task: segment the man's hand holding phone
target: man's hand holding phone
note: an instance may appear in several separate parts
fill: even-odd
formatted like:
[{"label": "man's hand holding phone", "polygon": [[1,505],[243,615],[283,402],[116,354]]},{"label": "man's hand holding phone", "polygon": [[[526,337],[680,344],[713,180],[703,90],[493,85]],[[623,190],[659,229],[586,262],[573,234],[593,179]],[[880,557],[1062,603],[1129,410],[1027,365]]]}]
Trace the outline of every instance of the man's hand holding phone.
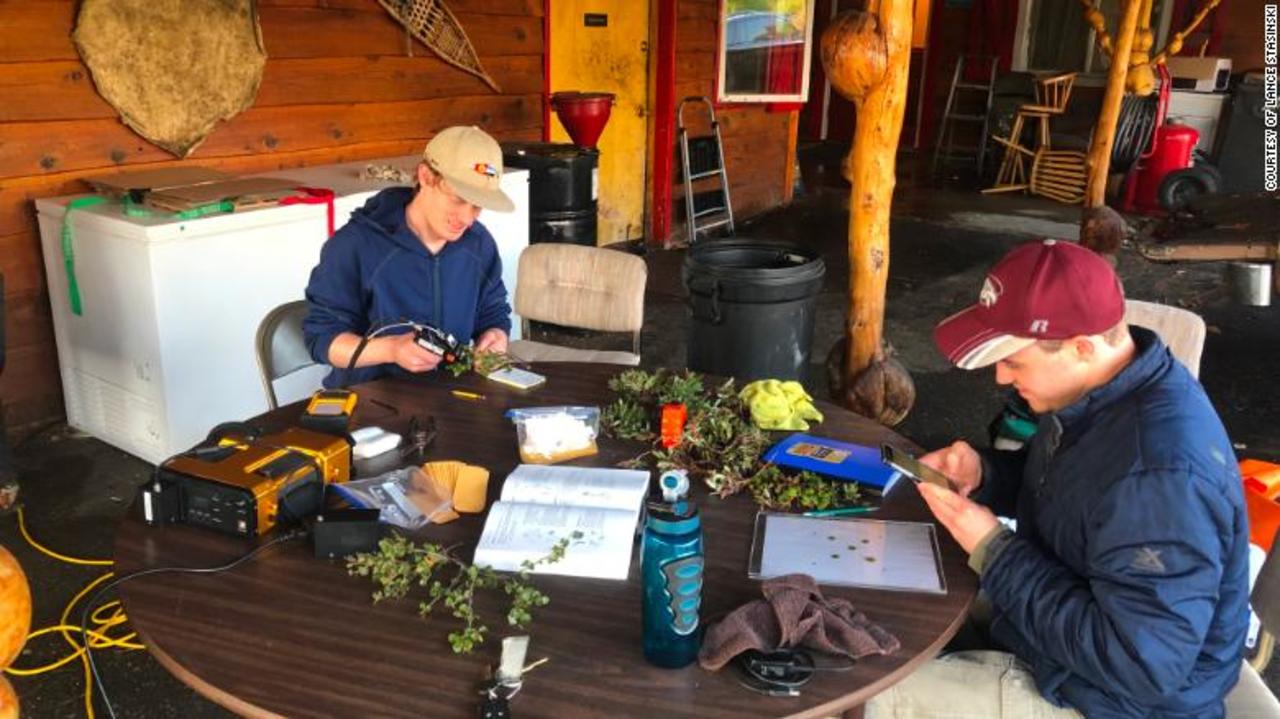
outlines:
[{"label": "man's hand holding phone", "polygon": [[963,497],[967,497],[980,486],[982,479],[982,466],[978,453],[967,442],[957,441],[948,446],[926,454],[918,459],[921,463],[938,471],[949,479],[952,489]]},{"label": "man's hand holding phone", "polygon": [[[969,494],[978,488],[981,482],[981,461],[976,451],[962,440],[951,445],[923,456],[918,461],[909,459],[901,464],[905,468],[912,464],[921,478],[932,480],[917,484],[919,492],[939,522],[947,529],[966,552],[970,553],[1000,524],[990,510],[968,498]],[[898,462],[890,462],[895,466],[900,466]]]}]

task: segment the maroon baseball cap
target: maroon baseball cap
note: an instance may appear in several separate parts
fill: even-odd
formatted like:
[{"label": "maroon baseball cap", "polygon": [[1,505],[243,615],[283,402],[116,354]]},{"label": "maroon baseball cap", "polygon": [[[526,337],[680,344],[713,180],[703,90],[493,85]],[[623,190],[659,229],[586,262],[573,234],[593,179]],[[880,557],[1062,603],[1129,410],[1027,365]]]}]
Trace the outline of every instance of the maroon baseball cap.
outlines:
[{"label": "maroon baseball cap", "polygon": [[1122,321],[1125,311],[1123,289],[1110,264],[1093,251],[1068,241],[1045,240],[1021,245],[1012,250],[989,271],[981,290],[978,303],[945,319],[935,327],[933,337],[940,351],[954,364],[964,369],[976,369],[993,364],[1040,340],[1060,340],[1077,336],[1101,334]]}]

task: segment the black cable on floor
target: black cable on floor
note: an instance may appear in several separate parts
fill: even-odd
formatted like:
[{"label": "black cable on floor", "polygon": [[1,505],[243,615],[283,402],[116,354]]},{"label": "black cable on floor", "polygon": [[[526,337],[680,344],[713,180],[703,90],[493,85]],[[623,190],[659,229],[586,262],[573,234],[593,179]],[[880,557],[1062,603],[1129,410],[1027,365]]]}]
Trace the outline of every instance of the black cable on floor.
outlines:
[{"label": "black cable on floor", "polygon": [[[302,537],[308,533],[305,529],[295,529],[279,536],[228,563],[211,567],[157,567],[139,571],[119,577],[100,588],[86,600],[79,625],[84,636],[88,636],[87,624],[90,613],[97,601],[105,592],[133,579],[154,574],[168,573],[211,574],[230,570],[244,563],[270,548],[288,541]],[[115,719],[116,715],[96,666],[90,641],[85,641],[85,653],[89,663],[91,672],[109,716]]]}]

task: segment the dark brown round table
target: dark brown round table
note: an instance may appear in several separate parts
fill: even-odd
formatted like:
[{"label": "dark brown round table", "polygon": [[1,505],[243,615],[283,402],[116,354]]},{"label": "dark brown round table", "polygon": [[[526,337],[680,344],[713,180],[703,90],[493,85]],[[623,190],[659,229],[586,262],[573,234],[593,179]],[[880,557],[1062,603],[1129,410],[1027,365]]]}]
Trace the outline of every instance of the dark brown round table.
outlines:
[{"label": "dark brown round table", "polygon": [[[475,717],[478,703],[477,686],[497,660],[502,636],[527,632],[507,631],[498,601],[479,601],[477,607],[491,631],[486,643],[470,655],[453,655],[445,638],[456,622],[441,609],[426,621],[418,616],[416,598],[371,604],[369,580],[348,575],[341,561],[316,560],[303,539],[275,546],[233,570],[212,575],[156,574],[122,584],[119,590],[130,621],[152,653],[173,674],[211,700],[246,716],[333,717]],[[827,596],[849,598],[866,616],[898,637],[903,646],[895,655],[863,658],[848,672],[819,672],[796,698],[767,697],[742,688],[729,667],[713,674],[694,665],[674,671],[651,666],[642,658],[639,568],[633,565],[627,582],[537,575],[533,580],[551,599],[529,626],[529,661],[546,656],[550,661],[530,672],[510,707],[515,717],[826,717],[860,705],[935,655],[962,624],[978,584],[960,549],[941,527],[938,531],[948,592],[942,596],[824,586]],[[462,460],[491,470],[490,503],[497,497],[502,480],[518,463],[514,429],[503,413],[508,407],[608,403],[607,380],[622,368],[608,365],[542,364],[534,369],[548,376],[548,384],[524,394],[474,376],[381,380],[358,387],[357,425],[376,424],[403,433],[411,416],[434,415],[440,431],[428,458]],[[697,486],[694,495],[703,511],[706,564],[703,621],[760,597],[759,582],[746,577],[755,506],[746,496],[716,499]],[[203,528],[183,526],[149,527],[132,516],[119,526],[114,549],[117,575],[163,566],[212,566],[241,556],[251,544]],[[823,435],[870,445],[889,439],[911,449],[914,445],[887,429],[827,403],[818,403],[827,418],[818,431]],[[446,544],[462,543],[462,556],[468,557],[483,525],[483,515],[465,515],[457,521],[425,530],[421,538]],[[904,481],[888,494],[875,517],[932,521],[914,487]],[[641,445],[602,438],[599,454],[572,464],[609,466],[640,453]],[[301,409],[295,404],[260,419],[267,428],[291,424]],[[485,394],[486,400],[468,402],[448,393],[455,387]]]}]

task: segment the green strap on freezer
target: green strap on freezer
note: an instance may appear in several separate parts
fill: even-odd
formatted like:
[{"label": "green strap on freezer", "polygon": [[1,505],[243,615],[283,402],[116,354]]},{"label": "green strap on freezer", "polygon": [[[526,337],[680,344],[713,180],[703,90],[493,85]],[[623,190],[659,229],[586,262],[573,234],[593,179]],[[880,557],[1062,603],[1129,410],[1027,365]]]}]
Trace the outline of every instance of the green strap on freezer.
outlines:
[{"label": "green strap on freezer", "polygon": [[98,196],[88,196],[71,200],[67,203],[61,230],[61,245],[67,280],[70,308],[72,313],[78,316],[82,314],[81,298],[76,277],[72,236],[71,214],[74,210],[90,207],[105,202],[106,198]]},{"label": "green strap on freezer", "polygon": [[132,217],[170,217],[183,220],[195,219],[209,215],[231,213],[235,211],[235,204],[229,200],[217,201],[185,210],[176,212],[156,211],[144,205],[134,201],[127,195],[123,201],[124,215]]}]

